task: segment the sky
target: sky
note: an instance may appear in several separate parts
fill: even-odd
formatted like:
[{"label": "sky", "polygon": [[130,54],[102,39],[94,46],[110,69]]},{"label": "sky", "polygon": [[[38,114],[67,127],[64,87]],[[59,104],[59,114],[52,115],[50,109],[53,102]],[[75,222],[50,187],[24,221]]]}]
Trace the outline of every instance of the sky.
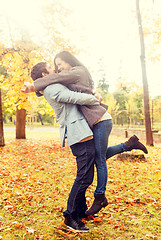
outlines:
[{"label": "sky", "polygon": [[[135,0],[80,0],[61,0],[61,3],[66,7],[72,11],[68,20],[72,27],[73,31],[70,30],[63,34],[68,34],[74,44],[81,49],[78,58],[89,68],[96,83],[99,77],[99,71],[100,65],[97,63],[102,59],[103,63],[102,65],[106,74],[107,80],[110,86],[110,91],[115,91],[117,81],[120,77],[124,77],[131,81],[135,81],[137,84],[142,85],[142,81],[140,57],[140,45],[138,33],[138,28],[136,14]],[[15,22],[20,28],[28,30],[31,34],[35,36],[35,41],[39,41],[43,36],[43,32],[40,24],[41,14],[41,8],[46,0],[0,0],[0,16],[3,15]],[[160,91],[161,87],[160,81],[161,77],[161,71],[160,62],[147,64],[147,74],[149,86],[149,91],[151,96],[161,95]],[[146,4],[146,8],[150,9],[154,8],[153,0],[141,0],[141,4]],[[161,4],[159,4],[159,0],[155,0],[155,10],[161,11]]]}]

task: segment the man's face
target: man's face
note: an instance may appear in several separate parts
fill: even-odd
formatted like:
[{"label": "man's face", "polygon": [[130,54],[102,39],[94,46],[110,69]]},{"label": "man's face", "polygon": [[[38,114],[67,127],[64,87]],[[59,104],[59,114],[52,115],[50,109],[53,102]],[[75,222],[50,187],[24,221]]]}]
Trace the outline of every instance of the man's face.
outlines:
[{"label": "man's face", "polygon": [[46,65],[46,70],[50,73],[48,74],[52,74],[55,73],[55,69],[53,68],[51,68],[51,66],[47,64]]},{"label": "man's face", "polygon": [[70,64],[67,63],[60,58],[56,58],[55,61],[56,64],[58,68],[59,73],[60,72],[64,70],[67,70],[68,71],[72,68]]}]

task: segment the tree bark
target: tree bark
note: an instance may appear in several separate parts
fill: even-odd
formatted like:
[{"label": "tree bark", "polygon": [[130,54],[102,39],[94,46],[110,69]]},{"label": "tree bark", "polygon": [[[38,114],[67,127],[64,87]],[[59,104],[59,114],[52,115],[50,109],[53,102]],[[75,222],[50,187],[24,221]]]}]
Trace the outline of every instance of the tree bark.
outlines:
[{"label": "tree bark", "polygon": [[16,112],[16,139],[26,139],[25,129],[26,123],[26,110],[24,109],[20,109],[20,111],[17,107]]},{"label": "tree bark", "polygon": [[152,146],[153,146],[153,136],[151,126],[150,112],[149,101],[149,94],[147,78],[146,70],[145,53],[144,35],[142,27],[142,22],[141,17],[139,4],[139,0],[136,0],[136,7],[138,23],[140,39],[141,51],[141,56],[140,56],[142,72],[143,87],[144,97],[144,111],[145,121],[146,139],[146,144]]},{"label": "tree bark", "polygon": [[37,113],[40,121],[42,126],[43,125],[44,125],[42,118],[40,113]]},{"label": "tree bark", "polygon": [[0,90],[0,146],[4,146],[5,144],[4,139],[3,124],[3,119],[2,108],[1,93],[1,88]]}]

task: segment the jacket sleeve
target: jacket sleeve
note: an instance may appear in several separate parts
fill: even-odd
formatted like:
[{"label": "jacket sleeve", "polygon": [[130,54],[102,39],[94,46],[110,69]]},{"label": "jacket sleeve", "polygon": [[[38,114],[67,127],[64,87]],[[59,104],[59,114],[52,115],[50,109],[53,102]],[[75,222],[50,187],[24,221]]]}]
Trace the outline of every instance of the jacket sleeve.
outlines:
[{"label": "jacket sleeve", "polygon": [[54,100],[58,102],[67,103],[69,103],[81,105],[99,105],[99,101],[96,98],[96,97],[90,94],[81,93],[79,92],[75,92],[70,90],[66,87],[60,84],[55,84],[48,86],[44,91],[45,98],[49,100],[50,101]]},{"label": "jacket sleeve", "polygon": [[60,83],[64,85],[72,84],[73,83],[77,83],[79,81],[80,73],[75,69],[76,70],[68,71],[63,71],[57,74],[56,73],[52,74],[50,74],[42,78],[38,78],[38,79],[34,81],[34,86],[36,90],[37,91],[41,91],[45,89],[48,86],[54,83]]}]

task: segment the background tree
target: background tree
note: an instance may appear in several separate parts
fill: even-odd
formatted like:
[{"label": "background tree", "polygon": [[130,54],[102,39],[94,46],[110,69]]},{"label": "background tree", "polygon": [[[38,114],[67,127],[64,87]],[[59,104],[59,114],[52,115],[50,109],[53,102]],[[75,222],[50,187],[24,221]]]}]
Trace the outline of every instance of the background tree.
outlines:
[{"label": "background tree", "polygon": [[141,51],[141,58],[140,56],[142,71],[143,86],[144,94],[144,108],[145,120],[146,138],[146,144],[152,146],[153,146],[153,138],[151,126],[150,112],[149,101],[149,94],[147,78],[146,70],[145,53],[144,35],[142,25],[141,15],[140,11],[139,0],[136,0],[136,9],[138,22],[139,32],[140,39]]},{"label": "background tree", "polygon": [[[153,20],[151,26],[148,30],[147,34],[150,35],[152,40],[151,41],[150,49],[148,53],[148,60],[149,60],[154,63],[160,62],[161,60],[161,21],[160,12],[160,8],[156,9],[157,7],[156,5],[155,7],[155,2],[154,0],[153,7],[153,13],[152,18]],[[160,85],[161,87],[161,82]]]},{"label": "background tree", "polygon": [[20,91],[24,81],[30,80],[30,71],[31,67],[36,60],[40,59],[40,56],[35,52],[39,50],[36,45],[31,42],[28,36],[25,33],[20,41],[12,41],[12,47],[8,48],[4,48],[1,57],[1,65],[7,69],[7,75],[4,77],[2,85],[5,90],[6,90],[5,103],[9,107],[13,107],[16,112],[16,138],[26,138],[25,134],[26,114],[26,109],[31,108],[30,102],[28,99],[28,95],[24,94]]},{"label": "background tree", "polygon": [[46,33],[47,38],[45,43],[42,42],[42,45],[48,53],[50,56],[51,54],[54,59],[54,55],[59,52],[63,50],[67,50],[75,54],[79,52],[78,48],[72,43],[72,39],[69,39],[68,34],[68,33],[70,29],[70,25],[68,25],[68,16],[70,16],[70,11],[65,7],[64,6],[62,2],[57,0],[52,0],[54,1],[47,0],[45,5],[43,9],[42,22],[41,20],[42,26],[43,26]]},{"label": "background tree", "polygon": [[127,92],[126,92],[123,90],[117,90],[119,91],[115,91],[114,94],[113,94],[116,101],[116,103],[118,108],[117,115],[117,124],[122,125],[122,126],[127,123],[127,113],[126,104],[128,100],[128,96]]},{"label": "background tree", "polygon": [[105,66],[104,61],[101,57],[98,62],[97,80],[98,81],[97,86],[97,90],[101,95],[104,101],[106,101],[106,98],[109,91],[109,85],[107,75],[105,71]]},{"label": "background tree", "polygon": [[[4,146],[5,144],[4,137],[3,122],[3,117],[2,106],[2,102],[1,87],[0,89],[0,146]],[[3,76],[7,75],[6,74],[6,69],[0,65],[0,82],[1,84],[1,79],[3,79]],[[0,48],[3,49],[3,45],[1,45]]]},{"label": "background tree", "polygon": [[0,90],[0,146],[4,146],[5,145],[4,140],[3,123],[3,121],[2,108],[1,93],[1,88]]},{"label": "background tree", "polygon": [[143,96],[142,89],[139,93],[139,86],[136,91],[133,87],[129,93],[128,103],[127,101],[126,106],[129,121],[128,122],[128,126],[131,127],[134,125],[144,125],[144,120],[143,103]]},{"label": "background tree", "polygon": [[151,99],[151,108],[152,124],[152,128],[157,129],[159,129],[161,126],[160,120],[161,118],[161,96],[156,96],[155,98]]},{"label": "background tree", "polygon": [[30,117],[37,116],[38,120],[40,121],[43,126],[44,124],[44,122],[49,122],[47,123],[53,124],[54,121],[53,120],[55,116],[54,112],[50,105],[45,99],[43,96],[38,98],[36,97],[37,98],[33,97],[30,97],[30,102],[32,106],[32,107],[29,111],[28,109],[28,114]]},{"label": "background tree", "polygon": [[104,103],[108,105],[108,111],[111,115],[113,119],[114,124],[117,124],[117,117],[118,113],[119,105],[114,97],[114,95],[110,93],[109,92],[106,96],[106,98],[104,102]]}]

